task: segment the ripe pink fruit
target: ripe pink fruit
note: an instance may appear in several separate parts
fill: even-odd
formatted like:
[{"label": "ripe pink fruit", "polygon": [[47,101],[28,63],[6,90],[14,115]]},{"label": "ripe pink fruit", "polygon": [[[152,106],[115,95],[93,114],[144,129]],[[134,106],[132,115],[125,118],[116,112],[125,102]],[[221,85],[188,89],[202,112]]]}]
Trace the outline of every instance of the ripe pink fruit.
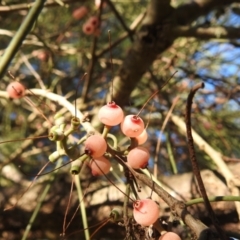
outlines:
[{"label": "ripe pink fruit", "polygon": [[25,94],[25,87],[20,83],[16,81],[14,82],[13,82],[8,85],[6,90],[10,98],[17,99],[23,97]]},{"label": "ripe pink fruit", "polygon": [[155,222],[156,222],[159,217],[160,212],[159,207],[156,203],[156,202],[150,199],[144,199],[142,200],[138,200],[133,203],[133,207],[134,207],[133,211],[133,215],[136,222],[139,224],[143,226],[149,226]]},{"label": "ripe pink fruit", "polygon": [[99,26],[99,20],[97,16],[94,16],[90,17],[87,21],[87,23],[91,24],[95,29]]},{"label": "ripe pink fruit", "polygon": [[91,135],[85,142],[85,153],[89,155],[94,158],[97,158],[103,156],[107,149],[107,144],[104,138],[100,135]]},{"label": "ripe pink fruit", "polygon": [[150,155],[149,151],[145,148],[141,146],[137,146],[139,147],[134,148],[131,150],[129,152],[127,156],[127,161],[129,166],[135,169],[143,168],[147,166]]},{"label": "ripe pink fruit", "polygon": [[86,22],[87,23],[83,24],[82,30],[84,34],[85,33],[86,35],[90,35],[94,33],[95,31],[95,30],[94,26],[90,23]]},{"label": "ripe pink fruit", "polygon": [[133,138],[138,136],[143,132],[144,128],[144,124],[143,120],[139,117],[135,115],[127,115],[124,119],[121,124],[121,129],[124,134],[129,137]]},{"label": "ripe pink fruit", "polygon": [[98,17],[94,16],[91,17],[87,20],[83,26],[82,31],[83,29],[83,32],[87,35],[95,34],[96,33],[97,35],[97,30],[99,25],[99,21]]},{"label": "ripe pink fruit", "polygon": [[42,61],[45,62],[47,62],[49,58],[49,53],[46,51],[39,51],[37,55],[37,58]]},{"label": "ripe pink fruit", "polygon": [[124,117],[124,114],[122,108],[117,105],[116,104],[117,103],[113,102],[114,101],[110,102],[105,105],[99,110],[98,115],[99,120],[104,124],[108,126],[115,126],[121,123]]},{"label": "ripe pink fruit", "polygon": [[181,240],[181,239],[176,233],[172,232],[169,232],[165,233],[159,237],[159,240]]},{"label": "ripe pink fruit", "polygon": [[87,7],[83,6],[80,7],[76,9],[72,12],[72,17],[77,20],[79,20],[86,16],[88,12],[88,11]]},{"label": "ripe pink fruit", "polygon": [[138,145],[144,144],[147,140],[148,139],[148,135],[146,129],[144,129],[142,133],[138,136],[137,135],[136,139],[138,143]]},{"label": "ripe pink fruit", "polygon": [[94,176],[98,176],[106,174],[110,171],[111,166],[110,161],[106,158],[102,156],[103,157],[101,157],[94,159],[91,160],[89,165],[92,171],[92,175]]}]

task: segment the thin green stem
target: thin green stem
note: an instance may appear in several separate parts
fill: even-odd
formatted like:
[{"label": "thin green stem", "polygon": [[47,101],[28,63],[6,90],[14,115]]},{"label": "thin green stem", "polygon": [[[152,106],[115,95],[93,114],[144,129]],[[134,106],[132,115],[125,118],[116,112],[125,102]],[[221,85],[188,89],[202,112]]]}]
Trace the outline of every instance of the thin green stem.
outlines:
[{"label": "thin green stem", "polygon": [[[208,198],[210,202],[228,201],[240,201],[240,196],[213,196]],[[193,199],[185,203],[187,207],[188,206],[189,206],[200,203],[204,203],[204,199],[202,198],[195,198],[197,199]]]},{"label": "thin green stem", "polygon": [[34,5],[33,6],[30,10],[27,16],[18,30],[14,37],[10,43],[1,59],[0,64],[0,79],[2,78],[11,61],[21,46],[23,41],[31,30],[46,1],[47,0],[36,0]]},{"label": "thin green stem", "polygon": [[111,126],[104,125],[104,127],[102,135],[105,139],[106,138],[108,133],[109,133],[109,132],[111,128]]},{"label": "thin green stem", "polygon": [[173,173],[175,174],[179,173],[178,172],[176,164],[173,153],[171,144],[169,134],[169,132],[166,132],[166,138],[167,136],[166,142],[167,150],[169,158]]},{"label": "thin green stem", "polygon": [[[26,240],[30,230],[38,214],[43,202],[44,201],[47,194],[50,189],[51,185],[55,179],[55,175],[57,174],[58,170],[57,170],[53,172],[50,177],[48,183],[42,193],[38,201],[33,213],[25,230],[21,240]],[[60,159],[57,164],[55,169],[58,169],[60,166],[62,162]]]},{"label": "thin green stem", "polygon": [[107,138],[110,138],[113,142],[113,148],[116,149],[117,149],[118,143],[118,141],[116,137],[115,136],[115,135],[108,133],[107,136]]},{"label": "thin green stem", "polygon": [[80,213],[82,217],[84,231],[85,235],[85,239],[88,240],[90,239],[90,236],[88,226],[86,211],[85,204],[83,200],[83,194],[81,186],[80,179],[79,175],[75,175],[75,182],[77,190],[78,196],[80,203],[80,209],[81,209]]}]

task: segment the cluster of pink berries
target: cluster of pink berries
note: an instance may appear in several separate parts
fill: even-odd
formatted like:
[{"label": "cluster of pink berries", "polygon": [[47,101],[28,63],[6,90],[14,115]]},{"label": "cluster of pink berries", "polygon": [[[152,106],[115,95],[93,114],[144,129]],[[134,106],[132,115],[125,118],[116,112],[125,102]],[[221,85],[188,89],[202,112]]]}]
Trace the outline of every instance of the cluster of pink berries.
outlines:
[{"label": "cluster of pink berries", "polygon": [[87,35],[93,35],[91,34],[98,35],[99,33],[99,20],[97,16],[93,16],[91,17],[84,23],[82,28],[83,32]]},{"label": "cluster of pink berries", "polygon": [[[139,145],[144,143],[147,139],[147,133],[145,129],[143,120],[137,115],[130,115],[124,116],[123,110],[115,102],[111,101],[105,105],[99,110],[98,115],[99,120],[108,128],[119,125],[123,134],[128,137],[133,138]],[[89,155],[91,158],[89,165],[94,176],[106,174],[110,171],[111,165],[109,160],[104,155],[107,151],[108,146],[104,137],[98,133],[87,138],[84,145],[85,154]],[[159,219],[160,211],[158,204],[150,198],[133,201],[133,217],[137,223],[143,226],[149,226],[155,223]],[[129,151],[127,157],[127,164],[134,169],[145,168],[150,157],[149,151],[145,148],[141,146],[137,146]],[[7,92],[10,98],[16,99],[24,97],[26,89],[20,82],[14,81],[8,85]],[[172,232],[165,232],[158,240],[169,240],[167,239],[181,240],[179,236]]]},{"label": "cluster of pink berries", "polygon": [[[139,144],[143,144],[147,139],[147,133],[144,128],[144,122],[139,116],[135,115],[128,115],[124,117],[123,109],[117,105],[112,101],[105,105],[99,110],[98,115],[99,120],[107,127],[111,127],[116,126],[120,124],[121,130],[124,135],[131,138],[135,138]],[[108,159],[103,156],[107,149],[107,144],[105,138],[101,135],[91,135],[85,142],[85,153],[92,157],[90,164],[91,169],[94,176],[98,175],[102,175],[108,173],[111,166]],[[127,164],[131,167],[135,169],[145,168],[147,166],[150,155],[149,151],[145,147],[137,146],[129,151],[127,158]]]},{"label": "cluster of pink berries", "polygon": [[[95,34],[96,36],[99,32],[99,20],[97,16],[91,16],[91,17],[87,19],[87,20],[83,25],[82,29],[83,31],[86,35],[90,35]],[[88,14],[88,10],[87,7],[83,6],[81,6],[73,11],[72,16],[74,19],[79,20],[83,18]]]},{"label": "cluster of pink berries", "polygon": [[[108,128],[115,126],[120,125],[121,130],[124,135],[131,138],[135,138],[139,144],[143,144],[147,139],[147,134],[144,127],[144,122],[139,116],[135,115],[128,115],[124,117],[123,109],[114,102],[112,101],[101,107],[98,113],[98,117],[101,122]],[[108,173],[110,169],[110,163],[108,159],[103,156],[107,148],[107,144],[103,136],[99,135],[91,135],[85,142],[85,153],[89,154],[93,158],[90,163],[90,167],[93,175],[100,175]],[[160,213],[160,209],[156,202],[150,199],[145,199],[134,201],[133,206],[133,214],[135,221],[139,224],[143,226],[148,226],[156,222],[159,217]],[[145,148],[141,146],[137,146],[129,151],[127,158],[127,164],[131,167],[135,169],[144,168],[148,163],[150,156],[149,151]]]},{"label": "cluster of pink berries", "polygon": [[[105,125],[109,127],[115,126],[121,124],[121,131],[128,137],[137,139],[138,144],[143,144],[147,139],[147,133],[144,127],[144,122],[139,116],[135,115],[128,115],[124,117],[123,109],[121,108],[113,102],[109,102],[99,110],[98,116],[100,121]],[[90,163],[90,167],[94,176],[101,175],[105,174],[109,172],[111,166],[109,160],[103,156],[107,150],[107,143],[105,139],[102,135],[91,135],[85,142],[85,153],[89,155],[92,159]],[[129,151],[127,158],[127,162],[129,166],[135,169],[143,168],[147,166],[148,161],[150,157],[150,153],[146,148],[141,146],[137,146]],[[23,97],[25,94],[26,89],[20,82],[14,81],[7,86],[7,92],[10,98],[17,99]]]}]

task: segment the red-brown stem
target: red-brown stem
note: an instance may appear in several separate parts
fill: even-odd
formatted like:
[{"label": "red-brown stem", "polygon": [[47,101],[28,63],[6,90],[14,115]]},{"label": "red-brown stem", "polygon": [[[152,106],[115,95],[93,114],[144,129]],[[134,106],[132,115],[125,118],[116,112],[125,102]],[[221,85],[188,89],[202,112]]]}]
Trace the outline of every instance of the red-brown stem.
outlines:
[{"label": "red-brown stem", "polygon": [[11,207],[4,209],[4,211],[9,210],[13,208],[17,205],[19,201],[24,195],[32,186],[38,177],[38,174],[42,174],[41,173],[47,166],[50,162],[50,161],[46,163],[35,177],[28,187],[27,188],[17,200],[15,204]]},{"label": "red-brown stem", "polygon": [[177,72],[178,71],[174,72],[168,80],[161,86],[159,90],[158,90],[150,96],[146,102],[140,110],[138,114],[135,116],[139,117],[140,114],[145,107],[148,102],[155,96],[157,95],[160,90],[168,84],[168,83]]},{"label": "red-brown stem", "polygon": [[79,233],[88,229],[90,229],[99,225],[106,222],[106,221],[110,219],[108,218],[109,219],[105,219],[103,220],[99,223],[93,225],[87,228],[82,229],[77,231],[75,231],[70,234],[66,236],[66,240],[67,239],[71,236],[77,233]]},{"label": "red-brown stem", "polygon": [[105,222],[103,223],[91,234],[90,239],[104,226],[110,221],[110,217],[109,219],[105,220]]},{"label": "red-brown stem", "polygon": [[36,108],[39,113],[49,124],[49,126],[52,126],[52,124],[49,120],[37,106],[27,97],[24,97],[24,99],[31,107]]},{"label": "red-brown stem", "polygon": [[[65,229],[66,232],[67,229],[70,225],[77,213],[80,207],[80,202],[79,204],[74,213],[68,224]],[[83,202],[83,200],[86,195],[91,182],[89,182],[88,186],[86,188],[82,198],[80,201],[81,202],[82,200]],[[86,230],[85,228],[84,230]]]},{"label": "red-brown stem", "polygon": [[158,94],[159,90],[156,91],[156,92],[151,95],[142,107],[136,116],[139,117],[139,115],[140,115],[142,111],[150,100],[155,96]]},{"label": "red-brown stem", "polygon": [[205,206],[209,214],[213,224],[215,227],[219,235],[220,239],[225,240],[227,239],[224,232],[223,232],[218,223],[218,221],[212,208],[207,195],[200,172],[195,152],[194,143],[191,130],[191,111],[192,101],[195,94],[200,88],[204,88],[204,84],[203,82],[195,85],[191,90],[188,96],[186,108],[185,120],[186,122],[186,128],[188,143],[188,147],[193,170],[193,172],[197,180],[202,197],[203,197]]},{"label": "red-brown stem", "polygon": [[129,198],[132,202],[135,202],[135,200],[134,200],[128,196],[118,187],[114,184],[111,180],[102,170],[98,164],[97,161],[96,162],[93,158],[92,160],[95,161],[96,164],[99,169],[109,182],[117,189],[123,194]]},{"label": "red-brown stem", "polygon": [[[41,99],[39,95],[38,97],[34,92],[29,89],[26,90],[29,91],[31,94],[32,95],[36,98],[39,99]],[[52,110],[51,108],[46,102],[43,104],[42,103],[38,105],[44,105],[47,106],[48,109],[50,109],[50,111],[54,112],[53,108]]]},{"label": "red-brown stem", "polygon": [[[70,161],[57,168],[54,169],[54,170],[47,172],[43,174],[41,174],[35,175],[39,177],[39,176],[43,176],[53,172],[71,163],[77,159],[73,159],[75,160],[70,160]],[[80,154],[80,157],[86,154],[84,152],[81,156]]]},{"label": "red-brown stem", "polygon": [[74,177],[75,176],[72,176],[72,180],[71,185],[69,197],[66,210],[65,212],[63,226],[63,231],[62,235],[65,236],[66,228],[66,220],[69,208],[71,201],[73,189]]}]

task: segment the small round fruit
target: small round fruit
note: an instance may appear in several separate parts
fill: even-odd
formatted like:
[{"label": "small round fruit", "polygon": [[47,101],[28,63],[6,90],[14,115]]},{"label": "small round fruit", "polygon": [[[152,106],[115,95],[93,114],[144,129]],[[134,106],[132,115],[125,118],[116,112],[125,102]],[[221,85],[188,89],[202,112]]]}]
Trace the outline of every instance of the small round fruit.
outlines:
[{"label": "small round fruit", "polygon": [[97,16],[94,16],[90,17],[87,21],[87,23],[91,24],[95,29],[99,26],[99,18]]},{"label": "small round fruit", "polygon": [[144,144],[147,140],[148,139],[148,135],[146,129],[144,129],[142,133],[138,136],[137,135],[136,139],[138,143],[138,145]]},{"label": "small round fruit", "polygon": [[143,120],[139,117],[135,115],[127,115],[124,119],[121,124],[121,129],[123,133],[124,134],[129,137],[133,138],[138,136],[143,132],[144,128],[144,124]]},{"label": "small round fruit", "polygon": [[159,237],[159,240],[181,240],[181,239],[176,233],[172,232],[169,232],[165,233]]},{"label": "small round fruit", "polygon": [[150,154],[148,150],[144,147],[140,146],[137,147],[130,150],[127,156],[127,162],[129,166],[135,169],[144,168],[147,166],[149,158],[150,158]]},{"label": "small round fruit", "polygon": [[38,52],[37,57],[40,61],[47,62],[49,58],[49,53],[46,51],[43,50]]},{"label": "small round fruit", "polygon": [[156,202],[150,199],[145,199],[141,200],[138,200],[133,203],[133,207],[134,207],[133,211],[133,215],[136,222],[141,225],[144,226],[149,226],[154,223],[156,222],[159,217],[160,211],[159,207]]},{"label": "small round fruit", "polygon": [[16,81],[13,82],[8,85],[6,90],[10,98],[17,99],[23,97],[25,94],[25,87],[20,83]]},{"label": "small round fruit", "polygon": [[95,30],[95,27],[91,24],[87,22],[84,24],[83,25],[82,29],[83,33],[86,33],[84,34],[89,35],[94,34]]},{"label": "small round fruit", "polygon": [[88,12],[88,11],[87,7],[83,6],[80,7],[76,9],[72,12],[72,17],[77,20],[79,20],[86,16]]},{"label": "small round fruit", "polygon": [[102,156],[103,157],[95,158],[91,160],[89,165],[92,171],[92,175],[95,176],[100,176],[106,174],[110,171],[111,166],[110,161],[106,158]]},{"label": "small round fruit", "polygon": [[113,102],[114,101],[108,103],[102,107],[100,109],[98,113],[98,117],[100,121],[104,124],[108,126],[115,126],[121,123],[124,117],[124,114],[122,108],[115,104],[117,103]]},{"label": "small round fruit", "polygon": [[89,155],[94,158],[97,158],[103,156],[107,149],[107,144],[104,138],[100,135],[92,135],[86,139],[85,144],[85,153]]}]

